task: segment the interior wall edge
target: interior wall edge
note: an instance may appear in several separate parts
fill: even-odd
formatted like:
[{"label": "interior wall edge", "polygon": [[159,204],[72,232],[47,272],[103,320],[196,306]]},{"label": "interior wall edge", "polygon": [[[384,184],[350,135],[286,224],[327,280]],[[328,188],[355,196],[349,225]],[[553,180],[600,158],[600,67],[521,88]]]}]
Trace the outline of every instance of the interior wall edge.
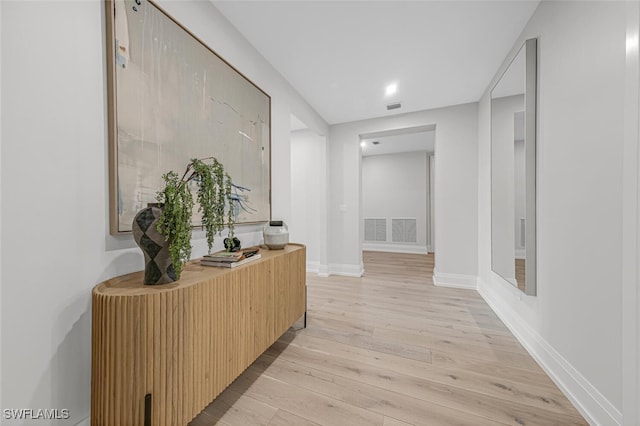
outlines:
[{"label": "interior wall edge", "polygon": [[459,289],[476,290],[477,286],[478,277],[471,275],[447,273],[443,273],[439,272],[434,268],[433,273],[433,285],[440,287],[455,288]]},{"label": "interior wall edge", "polygon": [[625,83],[624,136],[623,148],[622,215],[622,358],[622,406],[624,426],[640,425],[640,293],[638,289],[638,280],[640,276],[640,209],[638,203],[640,199],[640,131],[639,127],[640,117],[640,56],[639,52],[640,36],[640,2],[627,2]]},{"label": "interior wall edge", "polygon": [[330,263],[328,269],[328,275],[334,275],[350,277],[362,277],[364,274],[364,266],[362,262],[359,264],[344,264]]}]

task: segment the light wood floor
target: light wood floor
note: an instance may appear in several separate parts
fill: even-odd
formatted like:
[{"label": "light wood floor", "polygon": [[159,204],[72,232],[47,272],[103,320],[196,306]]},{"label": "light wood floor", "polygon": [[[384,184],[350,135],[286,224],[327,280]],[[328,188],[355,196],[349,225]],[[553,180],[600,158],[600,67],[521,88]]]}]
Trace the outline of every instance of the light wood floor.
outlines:
[{"label": "light wood floor", "polygon": [[433,256],[364,252],[365,277],[357,278],[308,276],[308,328],[288,331],[192,422],[192,426],[215,425],[237,426],[266,425],[272,426],[293,425],[369,426],[444,425],[480,426],[485,425],[587,425],[585,421],[475,291],[434,287],[432,283]]}]

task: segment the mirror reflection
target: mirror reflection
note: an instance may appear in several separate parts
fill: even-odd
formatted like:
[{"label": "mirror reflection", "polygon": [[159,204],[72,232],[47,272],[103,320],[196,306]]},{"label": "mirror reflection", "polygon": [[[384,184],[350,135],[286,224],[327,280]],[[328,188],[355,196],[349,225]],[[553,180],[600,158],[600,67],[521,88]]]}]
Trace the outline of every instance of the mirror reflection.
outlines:
[{"label": "mirror reflection", "polygon": [[535,172],[536,48],[536,39],[526,41],[491,92],[491,214],[492,270],[516,287],[530,295],[535,295]]}]

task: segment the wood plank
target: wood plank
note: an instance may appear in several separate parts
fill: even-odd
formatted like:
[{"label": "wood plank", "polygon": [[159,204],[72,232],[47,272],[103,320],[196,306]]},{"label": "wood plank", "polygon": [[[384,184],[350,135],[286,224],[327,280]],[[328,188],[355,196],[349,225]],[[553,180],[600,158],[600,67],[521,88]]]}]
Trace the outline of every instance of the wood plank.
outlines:
[{"label": "wood plank", "polygon": [[[412,424],[424,424],[426,420],[431,424],[489,426],[496,425],[495,421],[457,410],[419,398],[411,397],[383,388],[374,386],[368,386],[361,381],[328,372],[288,361],[280,358],[266,361],[266,356],[250,367],[263,377],[273,377],[290,385],[304,389],[317,394],[326,396],[352,406],[382,415],[383,423],[385,417],[391,417]],[[326,424],[351,424],[345,421],[344,423],[323,423]]]},{"label": "wood plank", "polygon": [[[448,407],[456,410],[468,412],[466,407],[483,406],[483,416],[493,421],[505,422],[511,420],[510,414],[491,406],[490,400],[500,401],[499,406],[508,407],[522,419],[552,421],[552,419],[573,412],[573,408],[560,394],[550,395],[543,389],[521,384],[517,385],[510,382],[504,383],[498,379],[469,374],[462,372],[455,374],[425,365],[421,369],[407,374],[398,372],[388,368],[366,364],[357,359],[332,356],[328,358],[326,354],[307,350],[294,344],[295,340],[271,362],[277,367],[282,362],[289,362],[309,368],[313,368],[339,377],[359,382],[376,388],[378,392],[383,389],[399,394]],[[524,415],[520,406],[536,407],[536,416]],[[267,352],[265,356],[271,356],[272,352]],[[361,386],[360,392],[367,387]],[[282,379],[282,374],[277,377]]]},{"label": "wood plank", "polygon": [[[302,330],[300,322],[284,334],[239,377],[226,391],[271,407],[264,419],[271,426],[296,425],[347,425],[358,424],[392,426],[507,425],[562,426],[587,424],[568,400],[528,354],[475,291],[435,287],[432,283],[434,256],[364,252],[365,274],[362,278],[307,275],[308,309],[308,328]],[[251,405],[243,404],[242,409],[251,410]],[[244,426],[237,421],[228,426]]]},{"label": "wood plank", "polygon": [[310,315],[308,322],[313,325],[338,330],[351,330],[355,332],[362,331],[371,336],[374,329],[384,329],[394,332],[411,333],[431,339],[450,340],[460,340],[470,345],[477,345],[486,349],[495,349],[523,354],[528,354],[520,342],[514,341],[513,336],[499,335],[493,335],[488,332],[479,332],[477,328],[464,330],[428,325],[419,320],[412,321],[393,319],[388,317],[372,316],[366,320],[366,326],[359,325],[357,321],[344,315],[337,315],[324,311],[318,315]]},{"label": "wood plank", "polygon": [[193,419],[194,420],[188,424],[191,426],[233,426],[221,420],[217,420],[213,417],[211,417],[207,412],[201,412],[197,417]]},{"label": "wood plank", "polygon": [[279,409],[229,389],[224,392],[209,405],[205,408],[204,412],[214,421],[210,424],[216,424],[213,422],[222,422],[226,424],[236,425],[257,426],[265,426],[269,424],[271,420]]},{"label": "wood plank", "polygon": [[[474,359],[470,362],[462,365],[439,361],[438,365],[356,347],[347,344],[331,343],[303,333],[294,333],[295,339],[286,337],[288,333],[282,339],[274,344],[265,354],[287,358],[297,348],[322,354],[329,360],[335,357],[348,359],[380,369],[386,369],[394,372],[426,379],[440,383],[464,388],[493,395],[502,398],[509,398],[508,393],[522,393],[519,389],[524,388],[530,393],[535,392],[539,393],[547,398],[556,398],[566,403],[564,396],[541,370],[538,372],[510,367],[481,360]],[[301,362],[299,358],[292,362]],[[289,352],[282,353],[289,347]],[[523,401],[519,398],[513,401]]]},{"label": "wood plank", "polygon": [[[304,389],[268,375],[264,375],[253,365],[228,388],[242,393],[271,406],[283,409],[299,417],[324,425],[381,426],[383,422],[383,416],[353,405],[345,403],[334,398]],[[262,357],[257,361],[258,365],[265,362]]]},{"label": "wood plank", "polygon": [[319,426],[319,424],[308,420],[299,416],[297,416],[287,411],[282,409],[278,409],[276,414],[271,420],[268,426],[293,426],[291,425],[300,426]]},{"label": "wood plank", "polygon": [[415,425],[408,423],[395,419],[389,417],[385,417],[384,420],[383,426],[415,426]]},{"label": "wood plank", "polygon": [[525,351],[519,352],[506,351],[487,345],[483,345],[453,336],[443,337],[421,333],[417,333],[394,329],[376,328],[372,337],[400,344],[408,344],[425,348],[426,349],[437,349],[443,352],[468,353],[473,353],[474,357],[485,360],[498,362],[502,364],[527,369],[538,370],[539,366]]}]

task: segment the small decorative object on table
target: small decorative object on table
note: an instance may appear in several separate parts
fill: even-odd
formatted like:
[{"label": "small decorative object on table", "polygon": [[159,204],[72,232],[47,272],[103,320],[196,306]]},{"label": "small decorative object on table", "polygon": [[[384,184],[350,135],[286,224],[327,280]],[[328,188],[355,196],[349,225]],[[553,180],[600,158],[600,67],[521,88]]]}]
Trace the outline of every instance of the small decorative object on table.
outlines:
[{"label": "small decorative object on table", "polygon": [[225,248],[227,252],[237,252],[242,249],[240,240],[236,237],[228,237],[223,240],[223,241]]},{"label": "small decorative object on table", "polygon": [[159,233],[157,227],[159,219],[162,214],[164,205],[159,203],[149,203],[147,208],[140,210],[134,218],[132,225],[132,230],[135,241],[144,253],[145,265],[144,284],[153,285],[170,283],[176,280],[176,275],[169,252],[169,242],[166,241],[164,235]]},{"label": "small decorative object on table", "polygon": [[277,249],[283,249],[288,244],[289,240],[289,234],[287,225],[282,221],[269,221],[265,226],[263,230],[264,242],[267,247],[272,250]]},{"label": "small decorative object on table", "polygon": [[261,257],[258,246],[246,249],[234,251],[222,251],[204,255],[200,261],[201,265],[231,268],[262,258]]}]

